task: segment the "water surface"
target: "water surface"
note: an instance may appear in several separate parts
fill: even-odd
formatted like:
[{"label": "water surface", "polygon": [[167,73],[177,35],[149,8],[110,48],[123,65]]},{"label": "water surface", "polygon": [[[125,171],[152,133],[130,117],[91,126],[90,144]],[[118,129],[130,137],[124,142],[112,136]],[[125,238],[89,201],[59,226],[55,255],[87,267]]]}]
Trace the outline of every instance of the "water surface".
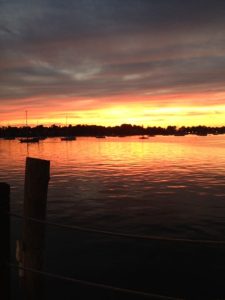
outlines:
[{"label": "water surface", "polygon": [[112,137],[104,139],[88,138],[79,138],[75,141],[68,142],[55,138],[42,141],[38,144],[25,145],[15,141],[0,140],[0,180],[8,182],[12,185],[12,211],[22,212],[24,172],[26,155],[51,160],[51,178],[49,187],[48,208],[48,218],[69,223],[86,223],[99,227],[113,227],[119,230],[156,233],[159,229],[160,233],[187,236],[198,236],[210,238],[220,238],[224,234],[225,196],[225,140],[223,135],[202,137],[195,136],[175,137],[152,137],[146,140],[140,140],[136,137],[116,138]]},{"label": "water surface", "polygon": [[[102,139],[78,137],[76,141],[62,141],[57,138],[46,139],[38,144],[21,144],[18,140],[12,141],[0,140],[0,181],[7,181],[12,186],[11,208],[13,212],[23,213],[23,191],[25,160],[27,156],[51,160],[51,176],[48,197],[48,220],[63,224],[78,225],[120,232],[178,238],[224,240],[225,230],[225,135],[204,137],[198,136],[159,136],[141,140],[137,137],[109,137]],[[190,295],[193,300],[193,289],[197,290],[197,299],[214,299],[215,293],[218,297],[225,294],[221,277],[225,269],[224,254],[222,248],[194,248],[188,245],[148,244],[144,242],[130,241],[90,235],[86,236],[49,228],[47,234],[47,269],[59,273],[122,286],[134,287],[170,295]],[[154,271],[154,277],[139,276],[141,271],[145,269]],[[200,279],[204,278],[205,283],[200,284]],[[64,259],[59,261],[62,252]],[[207,282],[212,285],[206,288]],[[80,261],[86,261],[85,265]],[[179,282],[179,286],[174,282]]]}]

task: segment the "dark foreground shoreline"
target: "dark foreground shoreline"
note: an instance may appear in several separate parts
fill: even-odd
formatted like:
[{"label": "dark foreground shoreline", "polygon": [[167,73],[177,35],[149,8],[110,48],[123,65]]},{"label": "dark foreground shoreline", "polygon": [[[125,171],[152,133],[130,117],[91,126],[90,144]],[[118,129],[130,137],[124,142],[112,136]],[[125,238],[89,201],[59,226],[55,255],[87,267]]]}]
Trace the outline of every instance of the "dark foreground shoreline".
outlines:
[{"label": "dark foreground shoreline", "polygon": [[[53,299],[57,300],[66,299],[98,299],[102,300],[109,299],[113,300],[162,299],[204,299],[225,299],[224,277],[225,265],[225,247],[211,245],[211,246],[163,241],[146,241],[103,236],[94,234],[75,232],[62,229],[48,228],[46,238],[46,244],[45,271],[63,276],[101,284],[155,295],[151,297],[144,297],[130,293],[126,293],[93,287],[45,276],[46,286],[46,299]],[[17,271],[12,270],[12,299],[23,300],[23,291],[18,279]],[[17,235],[18,221],[13,221],[12,226],[12,238],[15,239]],[[163,296],[161,299],[157,295]]]}]

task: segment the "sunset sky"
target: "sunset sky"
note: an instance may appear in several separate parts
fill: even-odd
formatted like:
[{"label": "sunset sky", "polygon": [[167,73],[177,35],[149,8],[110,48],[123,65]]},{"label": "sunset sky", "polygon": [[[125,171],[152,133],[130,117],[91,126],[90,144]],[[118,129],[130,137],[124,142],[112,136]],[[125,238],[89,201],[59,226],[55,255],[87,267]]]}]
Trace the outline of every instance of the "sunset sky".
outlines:
[{"label": "sunset sky", "polygon": [[144,126],[193,125],[201,125],[220,126],[225,125],[225,0],[219,0],[63,0],[0,0],[0,126],[11,125],[23,125],[25,121],[25,111],[28,110],[28,121],[29,125],[44,124],[65,124],[67,115],[68,123],[81,124],[119,125],[123,123],[139,124]]}]

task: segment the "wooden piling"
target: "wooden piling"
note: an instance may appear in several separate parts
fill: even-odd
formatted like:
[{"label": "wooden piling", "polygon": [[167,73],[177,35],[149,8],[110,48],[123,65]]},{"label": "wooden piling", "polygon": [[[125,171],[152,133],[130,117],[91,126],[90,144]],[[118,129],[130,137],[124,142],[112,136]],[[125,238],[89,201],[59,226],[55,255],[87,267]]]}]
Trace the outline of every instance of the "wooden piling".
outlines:
[{"label": "wooden piling", "polygon": [[0,183],[0,236],[1,240],[0,247],[0,299],[5,300],[9,300],[10,298],[10,271],[9,267],[7,263],[10,259],[10,217],[8,213],[10,208],[10,186],[6,183]]},{"label": "wooden piling", "polygon": [[[24,218],[25,218],[23,226],[22,243],[21,251],[23,252],[21,256],[23,259],[22,264],[25,268],[29,268],[38,270],[42,270],[44,261],[45,239],[45,225],[28,219],[28,218],[32,218],[45,221],[46,217],[48,183],[50,178],[50,161],[27,157],[26,161],[24,195]],[[25,298],[31,300],[39,300],[44,298],[44,277],[28,271],[24,271],[24,278]]]}]

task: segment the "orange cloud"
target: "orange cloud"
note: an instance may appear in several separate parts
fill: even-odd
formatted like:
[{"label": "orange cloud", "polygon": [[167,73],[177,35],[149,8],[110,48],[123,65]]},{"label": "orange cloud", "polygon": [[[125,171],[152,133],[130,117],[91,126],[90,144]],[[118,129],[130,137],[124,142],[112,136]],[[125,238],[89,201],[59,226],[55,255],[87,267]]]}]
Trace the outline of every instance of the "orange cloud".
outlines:
[{"label": "orange cloud", "polygon": [[[35,99],[34,104],[30,98],[25,100],[18,106],[16,102],[10,105],[5,104],[2,108],[1,113],[1,125],[14,124],[25,124],[25,110],[28,110],[29,116],[29,125],[44,124],[65,124],[66,116],[68,117],[68,123],[75,124],[119,125],[125,123],[137,124],[147,126],[163,126],[174,125],[179,126],[186,125],[204,125],[217,126],[224,125],[225,113],[225,106],[224,102],[225,96],[225,92],[191,93],[167,93],[163,90],[162,94],[150,95],[147,92],[142,95],[125,95],[97,98],[68,98],[58,97],[57,99],[49,98],[45,98],[47,104],[43,105],[43,99]],[[33,103],[31,106],[30,101]]]}]

